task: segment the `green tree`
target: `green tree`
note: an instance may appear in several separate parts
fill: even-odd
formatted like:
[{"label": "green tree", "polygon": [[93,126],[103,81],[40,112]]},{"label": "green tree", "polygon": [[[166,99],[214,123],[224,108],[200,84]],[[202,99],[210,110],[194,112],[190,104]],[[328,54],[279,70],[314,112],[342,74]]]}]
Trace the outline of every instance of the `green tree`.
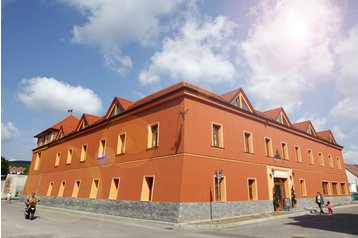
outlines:
[{"label": "green tree", "polygon": [[1,157],[1,175],[7,175],[9,172],[9,162],[5,157]]}]

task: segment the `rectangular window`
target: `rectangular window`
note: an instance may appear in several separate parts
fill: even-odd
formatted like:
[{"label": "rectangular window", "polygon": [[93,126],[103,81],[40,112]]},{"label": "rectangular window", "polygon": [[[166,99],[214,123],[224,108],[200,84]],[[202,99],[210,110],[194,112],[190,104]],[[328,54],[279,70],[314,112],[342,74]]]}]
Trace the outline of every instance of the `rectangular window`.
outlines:
[{"label": "rectangular window", "polygon": [[81,182],[80,180],[76,180],[74,184],[73,192],[72,193],[72,197],[73,197],[77,198],[78,196],[80,186]]},{"label": "rectangular window", "polygon": [[256,200],[258,199],[257,192],[257,188],[256,179],[248,179],[248,196],[249,200]]},{"label": "rectangular window", "polygon": [[338,169],[342,169],[341,161],[339,157],[336,158],[337,162],[337,165]]},{"label": "rectangular window", "polygon": [[212,123],[212,146],[214,147],[218,147],[223,148],[223,132],[222,125]]},{"label": "rectangular window", "polygon": [[269,157],[273,157],[272,142],[273,141],[269,138],[265,138],[265,156]]},{"label": "rectangular window", "polygon": [[98,155],[98,159],[104,158],[105,157],[106,143],[106,139],[101,139],[103,140],[100,140],[99,144]]},{"label": "rectangular window", "polygon": [[122,133],[124,134],[120,134],[118,135],[117,150],[117,154],[123,154],[125,153],[126,137],[126,133]]},{"label": "rectangular window", "polygon": [[284,142],[281,143],[282,151],[282,159],[287,160],[289,160],[288,151],[287,144]]},{"label": "rectangular window", "polygon": [[69,149],[67,155],[67,157],[66,164],[70,164],[72,160],[73,150],[71,149]]},{"label": "rectangular window", "polygon": [[307,196],[306,186],[305,181],[304,179],[300,179],[300,183],[301,195],[303,196]]},{"label": "rectangular window", "polygon": [[90,197],[88,198],[92,198],[96,199],[97,197],[99,186],[100,180],[98,179],[93,179],[90,193]]},{"label": "rectangular window", "polygon": [[119,178],[113,178],[111,184],[109,195],[109,199],[111,199],[116,200],[118,195],[119,187]]},{"label": "rectangular window", "polygon": [[88,145],[82,145],[80,157],[80,162],[82,162],[86,161],[87,153]]},{"label": "rectangular window", "polygon": [[244,132],[244,151],[247,153],[252,153],[252,154],[254,153],[253,146],[253,142],[252,133],[246,132]]},{"label": "rectangular window", "polygon": [[337,183],[336,182],[332,182],[332,189],[333,195],[337,195],[338,193],[337,187]]},{"label": "rectangular window", "polygon": [[66,181],[62,181],[60,184],[60,188],[59,191],[58,196],[61,197],[63,196],[66,183]]},{"label": "rectangular window", "polygon": [[309,163],[313,165],[314,164],[314,160],[312,150],[308,149],[308,153]]},{"label": "rectangular window", "polygon": [[346,193],[347,195],[346,184],[344,183],[339,184],[341,185],[341,194],[345,195]]},{"label": "rectangular window", "polygon": [[221,202],[226,201],[226,183],[225,176],[220,177],[220,181],[218,181],[218,177],[215,176],[214,180],[215,194],[215,201],[217,202]]},{"label": "rectangular window", "polygon": [[159,123],[155,124],[148,126],[148,139],[147,148],[154,148],[159,146]]},{"label": "rectangular window", "polygon": [[60,162],[61,152],[59,152],[56,154],[55,167],[59,166]]},{"label": "rectangular window", "polygon": [[41,158],[41,152],[37,153],[36,156],[35,161],[34,170],[38,170],[40,168]]},{"label": "rectangular window", "polygon": [[141,201],[152,201],[153,197],[154,179],[155,178],[151,176],[149,177],[144,177],[143,180],[141,196]]},{"label": "rectangular window", "polygon": [[296,162],[302,162],[301,151],[299,146],[295,146],[295,150]]},{"label": "rectangular window", "polygon": [[51,196],[54,183],[52,182],[50,182],[49,185],[46,196]]},{"label": "rectangular window", "polygon": [[332,156],[330,155],[328,155],[328,159],[330,168],[333,168],[334,167],[333,164]]},{"label": "rectangular window", "polygon": [[323,155],[320,151],[318,154],[320,162],[320,166],[325,166]]},{"label": "rectangular window", "polygon": [[324,195],[329,195],[329,186],[328,182],[322,182],[322,190]]}]

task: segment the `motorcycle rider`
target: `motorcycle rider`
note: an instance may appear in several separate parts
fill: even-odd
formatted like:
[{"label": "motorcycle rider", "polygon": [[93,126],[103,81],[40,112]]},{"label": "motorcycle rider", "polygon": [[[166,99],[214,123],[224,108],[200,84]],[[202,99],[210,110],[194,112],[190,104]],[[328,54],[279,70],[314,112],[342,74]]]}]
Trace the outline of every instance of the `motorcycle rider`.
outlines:
[{"label": "motorcycle rider", "polygon": [[26,204],[27,208],[33,206],[31,205],[36,205],[39,201],[35,196],[35,195],[34,191],[31,195],[31,197],[27,199]]}]

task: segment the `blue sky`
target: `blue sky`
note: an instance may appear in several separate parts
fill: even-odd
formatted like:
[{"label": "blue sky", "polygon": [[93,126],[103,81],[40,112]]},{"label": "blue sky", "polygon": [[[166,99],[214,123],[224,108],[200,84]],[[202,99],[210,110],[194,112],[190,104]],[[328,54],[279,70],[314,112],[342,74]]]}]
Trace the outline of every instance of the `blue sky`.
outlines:
[{"label": "blue sky", "polygon": [[134,101],[179,81],[187,81],[219,94],[242,87],[256,109],[263,111],[283,106],[292,122],[311,120],[317,131],[331,129],[338,143],[344,146],[345,162],[358,164],[358,30],[358,2],[354,0],[342,0],[338,1],[322,0],[313,1],[307,0],[194,1],[186,0],[168,1],[164,0],[140,1],[60,0],[56,1],[42,0],[8,0],[1,3],[1,155],[12,160],[31,160],[31,151],[35,144],[33,136],[65,117],[70,107],[79,118],[83,112],[102,116],[116,95]]}]

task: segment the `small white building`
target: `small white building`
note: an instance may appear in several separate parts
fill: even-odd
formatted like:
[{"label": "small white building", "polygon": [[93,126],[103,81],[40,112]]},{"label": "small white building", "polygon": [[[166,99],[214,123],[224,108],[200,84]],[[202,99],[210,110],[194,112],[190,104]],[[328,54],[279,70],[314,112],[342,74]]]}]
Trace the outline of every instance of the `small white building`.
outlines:
[{"label": "small white building", "polygon": [[350,192],[357,192],[358,190],[358,165],[346,164],[345,163],[345,168],[348,180]]},{"label": "small white building", "polygon": [[8,193],[11,193],[12,198],[13,197],[17,197],[22,194],[25,182],[26,182],[27,176],[28,175],[9,174],[8,174],[5,181],[2,184],[1,194],[1,198],[5,198]]}]

